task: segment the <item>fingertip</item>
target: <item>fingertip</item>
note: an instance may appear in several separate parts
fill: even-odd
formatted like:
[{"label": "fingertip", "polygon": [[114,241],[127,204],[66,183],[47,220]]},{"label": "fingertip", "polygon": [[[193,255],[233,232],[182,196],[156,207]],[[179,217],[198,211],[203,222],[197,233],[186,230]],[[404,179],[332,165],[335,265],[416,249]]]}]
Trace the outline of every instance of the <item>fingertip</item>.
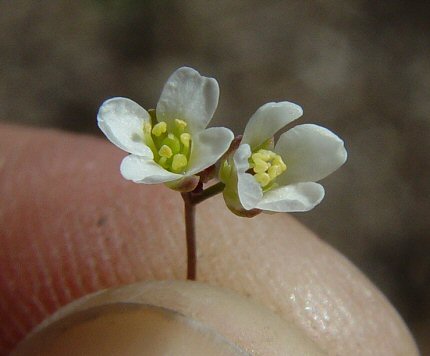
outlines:
[{"label": "fingertip", "polygon": [[153,355],[169,354],[206,355],[243,355],[248,354],[271,355],[323,355],[322,351],[296,326],[283,320],[266,308],[232,292],[197,282],[165,281],[141,283],[100,292],[77,301],[61,310],[18,346],[14,356],[63,354],[74,355],[122,354],[135,355],[145,353]]}]

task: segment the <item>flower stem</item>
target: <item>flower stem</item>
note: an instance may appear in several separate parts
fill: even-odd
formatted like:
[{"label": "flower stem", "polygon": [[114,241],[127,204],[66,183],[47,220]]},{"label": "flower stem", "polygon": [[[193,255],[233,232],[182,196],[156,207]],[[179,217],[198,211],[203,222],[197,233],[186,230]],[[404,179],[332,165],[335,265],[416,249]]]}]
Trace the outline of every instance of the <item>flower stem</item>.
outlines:
[{"label": "flower stem", "polygon": [[184,201],[185,226],[186,232],[187,258],[187,280],[196,280],[196,249],[195,226],[195,204],[193,204],[191,197],[193,193],[190,192],[186,193],[181,194]]},{"label": "flower stem", "polygon": [[224,188],[224,184],[220,182],[204,190],[192,192],[181,193],[184,203],[185,227],[187,251],[187,280],[196,280],[197,261],[196,252],[196,244],[195,221],[195,206],[201,202],[221,192]]},{"label": "flower stem", "polygon": [[223,191],[225,184],[221,182],[218,182],[208,188],[196,193],[192,192],[190,193],[191,195],[191,200],[194,205],[196,205],[213,196]]}]

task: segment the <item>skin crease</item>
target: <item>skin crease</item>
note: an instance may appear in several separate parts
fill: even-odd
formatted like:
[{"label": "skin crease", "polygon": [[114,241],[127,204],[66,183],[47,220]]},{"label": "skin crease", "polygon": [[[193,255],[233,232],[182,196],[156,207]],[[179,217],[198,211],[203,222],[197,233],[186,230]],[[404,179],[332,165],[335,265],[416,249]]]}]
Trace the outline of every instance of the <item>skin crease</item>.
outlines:
[{"label": "skin crease", "polygon": [[[263,306],[228,290],[211,286],[206,283],[175,280],[177,281],[149,281],[109,289],[91,294],[69,304],[40,325],[17,349],[11,356],[61,355],[66,353],[58,350],[65,349],[68,356],[93,355],[198,355],[277,355],[282,356],[291,355],[321,356],[326,354],[295,325],[287,322]],[[159,322],[163,314],[166,321],[181,323],[174,327]],[[139,318],[139,312],[143,309],[152,313]],[[107,323],[106,317],[112,320]],[[69,347],[74,344],[73,350]],[[124,352],[125,347],[129,353]]]},{"label": "skin crease", "polygon": [[[0,132],[0,354],[7,354],[33,327],[62,306],[86,294],[103,288],[145,280],[183,279],[185,275],[185,250],[181,195],[162,186],[146,186],[125,181],[119,174],[119,165],[125,154],[105,140],[47,130],[39,130],[2,125]],[[216,197],[197,206],[198,280],[233,290],[266,306],[287,321],[295,324],[325,351],[334,355],[418,355],[417,347],[404,323],[382,294],[348,261],[287,214],[260,215],[252,219],[235,217],[224,205],[221,197]]]}]

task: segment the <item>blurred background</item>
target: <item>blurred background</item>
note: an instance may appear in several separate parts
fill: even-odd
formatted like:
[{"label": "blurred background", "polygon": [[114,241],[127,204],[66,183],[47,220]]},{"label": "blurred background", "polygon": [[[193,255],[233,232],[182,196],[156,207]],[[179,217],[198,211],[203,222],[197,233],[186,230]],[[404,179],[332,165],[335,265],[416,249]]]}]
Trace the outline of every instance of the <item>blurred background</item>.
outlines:
[{"label": "blurred background", "polygon": [[238,135],[254,111],[268,101],[290,100],[301,105],[305,113],[298,123],[316,123],[331,129],[345,140],[349,155],[346,166],[323,182],[327,192],[325,202],[311,213],[294,215],[356,264],[389,298],[409,325],[423,354],[430,354],[430,16],[430,1],[387,0],[277,1],[237,0],[233,1],[125,0],[61,1],[1,0],[0,5],[0,120],[12,123],[63,129],[100,135],[96,125],[96,112],[102,101],[110,96],[127,96],[148,108],[155,106],[165,80],[179,66],[188,65],[218,80],[221,90],[220,104],[212,124],[230,126]]}]

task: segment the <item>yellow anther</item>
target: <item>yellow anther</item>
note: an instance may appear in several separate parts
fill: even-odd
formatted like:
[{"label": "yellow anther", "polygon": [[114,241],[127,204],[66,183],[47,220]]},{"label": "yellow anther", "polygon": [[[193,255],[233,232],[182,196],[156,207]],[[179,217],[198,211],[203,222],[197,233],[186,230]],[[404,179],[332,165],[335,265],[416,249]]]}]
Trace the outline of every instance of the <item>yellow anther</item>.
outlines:
[{"label": "yellow anther", "polygon": [[192,140],[190,133],[186,132],[187,122],[176,118],[172,124],[168,124],[164,121],[156,122],[155,110],[150,112],[152,122],[154,125],[152,126],[151,122],[145,122],[143,126],[144,141],[151,149],[154,155],[154,161],[167,170],[176,173],[183,173],[188,165],[188,158],[190,155]]},{"label": "yellow anther", "polygon": [[268,150],[260,149],[260,150],[253,154],[252,157],[255,161],[255,159],[260,159],[264,161],[268,161],[272,159],[274,155],[274,153],[273,152]]},{"label": "yellow anther", "polygon": [[184,120],[176,119],[175,120],[175,124],[177,128],[183,131],[187,126],[187,124]]},{"label": "yellow anther", "polygon": [[259,174],[255,174],[254,176],[257,182],[263,187],[264,187],[270,183],[271,179],[269,175],[270,174],[264,173],[257,173]]},{"label": "yellow anther", "polygon": [[285,171],[287,167],[283,161],[281,157],[282,156],[276,155],[273,160],[272,163],[274,165],[279,165],[281,167],[282,171]]},{"label": "yellow anther", "polygon": [[269,189],[274,186],[275,182],[273,181],[286,170],[286,166],[281,157],[281,156],[272,151],[264,149],[259,149],[257,152],[253,153],[249,162],[249,167],[253,169],[255,179],[259,183],[261,187]]},{"label": "yellow anther", "polygon": [[160,136],[167,131],[167,126],[166,122],[162,121],[158,123],[152,128],[152,134],[157,137],[161,137]]},{"label": "yellow anther", "polygon": [[255,173],[262,173],[266,172],[266,171],[269,167],[268,163],[263,160],[259,158],[255,159],[254,160],[254,167],[253,169]]},{"label": "yellow anther", "polygon": [[178,173],[183,172],[183,171],[187,166],[188,162],[186,156],[183,154],[178,153],[180,154],[174,154],[171,167],[173,172]]},{"label": "yellow anther", "polygon": [[263,159],[260,153],[258,152],[254,153],[253,153],[251,157],[251,160],[255,161],[256,160],[261,159],[259,160],[263,160]]},{"label": "yellow anther", "polygon": [[272,165],[268,170],[268,172],[267,172],[271,180],[275,179],[278,176],[283,172],[282,168],[278,165]]},{"label": "yellow anther", "polygon": [[190,145],[191,139],[191,135],[188,133],[182,133],[180,136],[180,140],[183,145],[188,148]]},{"label": "yellow anther", "polygon": [[158,152],[161,157],[169,158],[173,156],[173,154],[172,149],[168,146],[166,145],[162,145]]},{"label": "yellow anther", "polygon": [[188,133],[182,133],[180,136],[180,140],[183,146],[181,152],[182,153],[187,157],[189,157],[190,150],[191,146],[191,135]]}]

